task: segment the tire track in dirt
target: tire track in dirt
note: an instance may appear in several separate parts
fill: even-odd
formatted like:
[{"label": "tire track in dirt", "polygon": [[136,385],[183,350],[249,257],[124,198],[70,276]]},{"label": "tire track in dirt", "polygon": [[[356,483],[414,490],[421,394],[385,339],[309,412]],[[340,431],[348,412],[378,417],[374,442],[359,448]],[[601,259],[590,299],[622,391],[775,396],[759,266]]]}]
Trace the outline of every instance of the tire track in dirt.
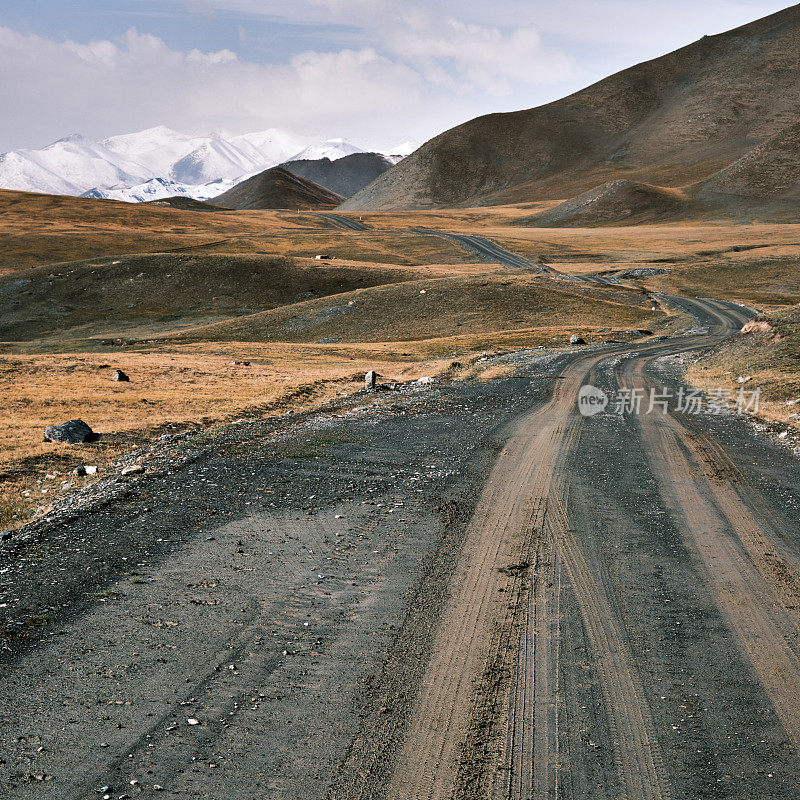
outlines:
[{"label": "tire track in dirt", "polygon": [[560,760],[558,735],[560,603],[562,573],[560,560],[549,525],[545,525],[532,568],[532,585],[528,595],[519,646],[519,660],[511,703],[507,749],[508,762],[506,779],[494,794],[499,797],[558,797]]},{"label": "tire track in dirt", "polygon": [[[666,800],[669,792],[647,702],[633,665],[621,627],[566,518],[563,484],[558,478],[582,420],[574,406],[577,391],[594,364],[607,357],[608,353],[583,356],[567,368],[549,403],[522,419],[492,470],[468,530],[463,554],[452,581],[453,591],[440,622],[437,645],[426,670],[387,796],[404,800],[438,800],[485,796],[490,787],[496,798],[551,797],[558,782],[557,596],[553,592],[556,571],[562,563],[578,600],[601,679],[613,730],[617,732],[613,745],[620,782],[627,797]],[[518,578],[533,559],[545,574],[536,577],[527,607],[522,601],[526,590]],[[498,723],[507,725],[506,736],[499,736]],[[513,687],[508,673],[517,675]]]},{"label": "tire track in dirt", "polygon": [[[566,370],[549,403],[523,419],[493,468],[468,531],[462,559],[453,578],[453,591],[440,623],[438,644],[427,668],[387,796],[404,800],[484,797],[490,791],[496,798],[554,797],[559,786],[558,697],[558,607],[556,569],[565,571],[576,597],[605,700],[619,782],[625,798],[669,798],[669,785],[644,690],[627,646],[624,630],[604,589],[602,576],[595,575],[566,516],[566,486],[556,478],[568,455],[580,423],[574,404],[578,389],[595,366],[611,353],[580,356]],[[685,301],[717,330],[678,341],[645,344],[625,350],[638,360],[712,346],[739,328],[738,318],[705,301]],[[516,577],[503,579],[499,570],[512,565],[529,567],[531,560],[536,565],[531,589]],[[502,741],[496,729],[505,724],[506,734]]]},{"label": "tire track in dirt", "polygon": [[631,656],[624,631],[603,586],[601,578],[595,575],[568,520],[565,504],[552,498],[547,509],[559,544],[559,552],[578,603],[586,632],[592,648],[594,664],[599,676],[613,739],[612,746],[624,797],[639,800],[666,800],[670,793],[658,742],[645,693]]},{"label": "tire track in dirt", "polygon": [[[276,669],[284,656],[273,644],[273,634],[279,630],[287,639],[300,628],[315,595],[315,589],[299,583],[281,597],[250,606],[248,622],[232,630],[232,634],[210,659],[196,665],[185,677],[186,682],[180,694],[156,716],[147,718],[143,725],[128,727],[108,741],[109,749],[103,752],[103,765],[93,760],[76,773],[62,797],[77,800],[91,796],[102,783],[126,784],[129,774],[144,773],[155,752],[159,757],[158,781],[172,783],[185,772],[195,755],[208,747],[238,712],[242,698],[257,694],[263,683],[263,677]],[[287,537],[299,538],[300,530],[314,530],[312,541],[316,544],[328,537],[346,534],[351,527],[360,533],[380,527],[384,522],[377,517],[367,517],[354,527],[345,520],[332,520],[319,517],[307,520],[282,519],[280,524]],[[283,560],[289,574],[299,576],[310,571],[310,562],[299,553]],[[203,723],[195,729],[190,743],[181,734],[189,708]],[[144,696],[154,696],[158,693],[144,687],[141,691]]]},{"label": "tire track in dirt", "polygon": [[[639,428],[659,481],[663,498],[675,514],[688,543],[705,567],[707,586],[729,624],[771,701],[788,737],[800,751],[800,709],[796,703],[800,692],[800,621],[797,611],[800,565],[795,554],[782,545],[778,532],[769,530],[769,513],[758,521],[748,507],[756,493],[738,485],[744,477],[722,447],[708,435],[685,427],[676,415],[639,415]],[[620,380],[631,388],[647,385],[646,361],[625,365]],[[775,550],[782,551],[784,558],[779,559]],[[742,321],[738,315],[732,315],[736,323]],[[765,510],[767,504],[762,500],[759,504]]]}]

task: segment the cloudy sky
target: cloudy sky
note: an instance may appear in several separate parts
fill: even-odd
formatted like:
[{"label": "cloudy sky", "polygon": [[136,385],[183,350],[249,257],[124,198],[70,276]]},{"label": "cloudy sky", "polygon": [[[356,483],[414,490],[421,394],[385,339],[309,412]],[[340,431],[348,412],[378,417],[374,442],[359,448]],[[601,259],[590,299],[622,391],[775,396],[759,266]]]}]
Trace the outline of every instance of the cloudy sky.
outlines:
[{"label": "cloudy sky", "polygon": [[363,146],[385,148],[410,138],[421,142],[444,129],[482,113],[531,107],[561,97],[617,70],[786,7],[789,3],[759,0],[517,0],[135,0],[0,0],[0,102],[4,111],[0,128],[0,150],[41,146],[75,131],[94,139],[162,124],[191,134],[219,130],[235,134],[275,127],[306,136],[326,138],[341,136]]}]

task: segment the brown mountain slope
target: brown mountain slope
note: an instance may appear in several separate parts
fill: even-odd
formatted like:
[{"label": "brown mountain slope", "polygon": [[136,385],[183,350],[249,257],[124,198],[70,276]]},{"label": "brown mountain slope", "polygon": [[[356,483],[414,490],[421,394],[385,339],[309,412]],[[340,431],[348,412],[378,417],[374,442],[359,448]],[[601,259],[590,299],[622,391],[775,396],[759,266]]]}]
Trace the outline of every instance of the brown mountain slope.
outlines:
[{"label": "brown mountain slope", "polygon": [[286,162],[281,167],[294,174],[312,181],[344,197],[350,197],[371,183],[393,165],[393,161],[380,153],[356,153],[332,161],[327,158]]},{"label": "brown mountain slope", "polygon": [[698,196],[713,199],[721,195],[767,201],[800,197],[800,121],[784,128],[771,138],[725,168],[711,176],[696,187]]},{"label": "brown mountain slope", "polygon": [[800,122],[788,126],[726,167],[701,181],[683,188],[668,188],[622,180],[609,182],[538,214],[516,220],[515,224],[545,227],[587,227],[695,218],[792,222],[796,220],[800,195]]},{"label": "brown mountain slope", "polygon": [[238,210],[271,209],[299,209],[306,210],[335,208],[342,201],[342,197],[311,181],[293,174],[282,168],[276,166],[241,182],[226,192],[208,201],[215,205]]},{"label": "brown mountain slope", "polygon": [[515,224],[548,227],[591,227],[606,224],[634,224],[660,220],[670,215],[679,215],[690,207],[690,199],[681,189],[671,189],[620,179],[602,185],[536,215],[518,220]]},{"label": "brown mountain slope", "polygon": [[702,39],[675,52],[620,72],[562,100],[531,110],[480,117],[436,137],[343,205],[342,210],[379,210],[496,204],[573,196],[619,178],[668,186],[680,186],[698,182],[735,161],[782,129],[800,119],[800,6],[793,7],[724,34]]}]

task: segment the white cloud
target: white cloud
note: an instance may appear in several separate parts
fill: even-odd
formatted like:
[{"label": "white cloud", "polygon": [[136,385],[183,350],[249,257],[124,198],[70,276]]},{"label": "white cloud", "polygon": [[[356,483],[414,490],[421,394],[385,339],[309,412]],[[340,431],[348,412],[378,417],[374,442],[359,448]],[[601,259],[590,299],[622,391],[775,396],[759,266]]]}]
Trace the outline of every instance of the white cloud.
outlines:
[{"label": "white cloud", "polygon": [[411,114],[421,100],[422,76],[405,65],[393,61],[368,48],[327,53],[306,52],[294,56],[288,64],[257,64],[240,61],[232,51],[203,52],[196,50],[187,53],[171,50],[160,38],[130,30],[116,42],[102,41],[81,44],[70,41],[59,43],[0,27],[0,73],[7,77],[0,84],[0,104],[17,112],[5,118],[3,148],[42,144],[76,130],[95,137],[162,124],[188,131],[220,128],[241,132],[275,126],[316,135],[347,130],[361,136],[381,134],[375,118]]},{"label": "white cloud", "polygon": [[572,61],[562,54],[544,47],[539,31],[533,27],[518,28],[506,33],[497,28],[464,23],[452,17],[439,19],[417,9],[403,15],[403,25],[395,26],[387,32],[385,43],[395,55],[404,57],[420,67],[429,79],[462,91],[477,89],[496,95],[508,94],[515,85],[545,83],[565,80],[573,71]]},{"label": "white cloud", "polygon": [[[396,12],[397,5],[379,0],[364,4],[361,0],[320,0],[327,4],[324,14],[356,14],[370,30],[374,45],[324,52],[299,52],[283,63],[259,63],[243,60],[230,49],[182,52],[171,48],[159,37],[132,29],[112,40],[58,42],[0,27],[0,104],[17,112],[6,120],[0,139],[0,151],[21,146],[40,146],[69,133],[78,131],[92,138],[163,124],[191,133],[223,128],[234,133],[277,127],[312,136],[340,135],[363,141],[426,138],[475,114],[496,110],[496,97],[508,97],[516,87],[561,80],[571,69],[567,58],[543,47],[540,36],[532,26],[509,31],[462,22],[452,16],[440,17],[413,3]],[[209,14],[207,2],[197,9]]]}]

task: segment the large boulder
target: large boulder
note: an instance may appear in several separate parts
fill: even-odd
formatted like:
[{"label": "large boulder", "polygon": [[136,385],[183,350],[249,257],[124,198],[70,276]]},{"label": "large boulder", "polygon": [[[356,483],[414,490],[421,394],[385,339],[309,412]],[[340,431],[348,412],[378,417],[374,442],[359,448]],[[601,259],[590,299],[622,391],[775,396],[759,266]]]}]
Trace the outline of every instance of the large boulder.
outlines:
[{"label": "large boulder", "polygon": [[76,444],[96,441],[100,436],[92,430],[90,426],[80,419],[76,419],[54,426],[48,426],[44,432],[44,440],[69,444]]}]

